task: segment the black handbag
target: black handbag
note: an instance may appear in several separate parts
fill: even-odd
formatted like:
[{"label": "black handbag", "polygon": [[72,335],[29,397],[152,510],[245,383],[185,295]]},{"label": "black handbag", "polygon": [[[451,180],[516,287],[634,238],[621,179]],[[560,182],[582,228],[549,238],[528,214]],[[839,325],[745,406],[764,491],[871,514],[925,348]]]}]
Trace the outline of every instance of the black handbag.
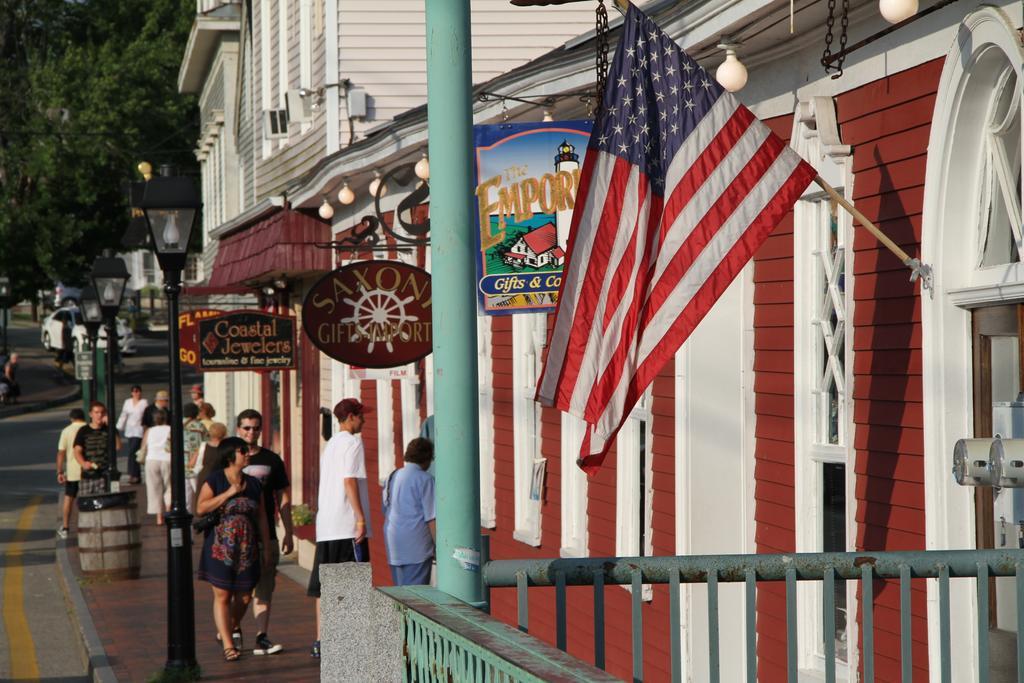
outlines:
[{"label": "black handbag", "polygon": [[192,526],[197,532],[205,533],[215,528],[219,522],[221,517],[221,510],[219,509],[198,517],[193,521]]}]

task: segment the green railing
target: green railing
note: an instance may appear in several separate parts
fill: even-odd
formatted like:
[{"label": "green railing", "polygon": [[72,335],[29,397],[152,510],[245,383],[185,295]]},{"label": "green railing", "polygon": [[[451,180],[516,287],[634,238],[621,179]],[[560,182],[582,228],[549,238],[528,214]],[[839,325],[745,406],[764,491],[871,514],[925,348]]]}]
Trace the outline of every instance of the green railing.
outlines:
[{"label": "green railing", "polygon": [[441,591],[425,586],[382,588],[381,590],[395,601],[402,615],[404,671],[404,680],[410,682],[427,682],[460,683],[564,681],[568,682],[615,681],[613,677],[516,629],[495,620],[484,612]]},{"label": "green railing", "polygon": [[[643,681],[643,630],[641,605],[643,584],[669,584],[669,628],[672,680],[681,681],[680,584],[707,584],[710,680],[716,683],[720,679],[718,593],[720,583],[745,583],[745,651],[747,680],[756,682],[756,589],[758,582],[786,582],[787,661],[788,681],[796,683],[798,671],[797,581],[822,581],[826,682],[836,682],[834,586],[837,580],[860,580],[861,658],[865,682],[874,681],[873,580],[898,579],[900,590],[900,657],[902,681],[912,681],[911,584],[913,580],[938,579],[940,674],[943,683],[952,683],[949,580],[975,578],[977,597],[978,677],[983,683],[989,681],[989,577],[1016,576],[1017,633],[1024,634],[1024,549],[903,552],[817,553],[667,557],[590,558],[539,560],[496,560],[484,562],[483,577],[488,603],[490,588],[516,588],[520,631],[529,631],[527,590],[533,586],[553,586],[556,611],[556,645],[563,652],[566,648],[567,621],[566,586],[593,585],[595,668],[605,669],[604,589],[606,585],[632,585],[632,624],[633,680]],[[1017,678],[1024,683],[1024,636],[1017,639]]]}]

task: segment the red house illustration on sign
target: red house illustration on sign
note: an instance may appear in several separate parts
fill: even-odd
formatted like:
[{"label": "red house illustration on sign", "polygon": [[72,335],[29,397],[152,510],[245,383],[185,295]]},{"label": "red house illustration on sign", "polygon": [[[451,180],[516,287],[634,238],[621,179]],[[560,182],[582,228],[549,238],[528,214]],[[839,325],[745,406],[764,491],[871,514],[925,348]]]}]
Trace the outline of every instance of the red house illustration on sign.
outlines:
[{"label": "red house illustration on sign", "polygon": [[557,231],[554,223],[550,222],[525,234],[517,240],[504,258],[505,263],[514,267],[521,268],[525,266],[538,267],[559,267],[563,265],[564,257],[564,250],[557,244]]}]

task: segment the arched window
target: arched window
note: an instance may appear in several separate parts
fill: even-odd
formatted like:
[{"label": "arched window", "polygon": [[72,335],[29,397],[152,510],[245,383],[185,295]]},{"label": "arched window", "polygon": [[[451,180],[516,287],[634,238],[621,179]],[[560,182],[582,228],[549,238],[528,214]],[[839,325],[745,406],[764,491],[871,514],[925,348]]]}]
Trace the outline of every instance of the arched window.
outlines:
[{"label": "arched window", "polygon": [[[984,267],[1020,262],[1023,248],[1021,226],[1021,132],[1020,87],[1015,69],[1001,50],[988,50],[974,67],[988,73],[986,80],[995,84],[990,92],[977,92],[978,96],[988,101],[985,124],[979,132],[982,138],[979,148],[981,154],[979,234],[978,265]],[[982,83],[974,86],[979,90]]]}]

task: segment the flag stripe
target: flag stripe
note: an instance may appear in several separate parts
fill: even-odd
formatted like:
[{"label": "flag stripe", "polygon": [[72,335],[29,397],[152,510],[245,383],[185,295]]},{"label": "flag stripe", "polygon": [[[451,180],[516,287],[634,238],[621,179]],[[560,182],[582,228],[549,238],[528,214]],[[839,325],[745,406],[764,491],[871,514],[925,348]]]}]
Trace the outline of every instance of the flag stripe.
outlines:
[{"label": "flag stripe", "polygon": [[[743,230],[742,218],[737,221],[733,216],[752,193],[762,189],[756,184],[763,180],[770,181],[767,171],[779,157],[784,144],[776,135],[768,137],[763,129],[751,129],[751,133],[744,141],[758,146],[758,150],[748,161],[739,173],[721,188],[721,192],[712,204],[689,233],[672,258],[660,260],[659,265],[665,267],[656,277],[656,284],[651,294],[647,314],[640,324],[646,326],[660,309],[667,295],[674,289],[675,285],[714,237],[718,230],[730,223]],[[719,179],[712,177],[707,184],[712,185]],[[788,176],[791,169],[787,169],[784,179]],[[662,254],[670,253],[666,247]],[[718,168],[725,168],[728,164],[724,164]]]},{"label": "flag stripe", "polygon": [[[629,243],[630,229],[626,226],[635,226],[641,221],[645,223],[650,202],[639,205],[640,187],[647,182],[638,169],[634,167],[626,193],[626,202],[619,217],[619,225],[613,246],[607,258],[612,267],[607,270],[602,281],[591,280],[590,294],[585,288],[583,296],[591,296],[596,306],[595,315],[584,324],[575,324],[570,339],[570,347],[566,365],[565,381],[571,380],[574,390],[566,395],[570,410],[582,412],[589,394],[579,392],[579,388],[586,388],[593,383],[595,374],[599,369],[591,362],[584,362],[584,359],[593,359],[600,356],[602,346],[609,343],[600,325],[594,323],[604,318],[604,312],[609,304],[609,287]],[[620,301],[609,324],[616,327],[616,321],[627,313]],[[629,276],[635,278],[635,270],[641,266],[639,259],[632,259],[633,272]]]},{"label": "flag stripe", "polygon": [[[694,304],[702,312],[690,327],[679,327],[676,320],[667,314],[655,317],[644,331],[638,352],[630,355],[643,361],[629,373],[622,374],[604,413],[593,420],[599,433],[606,434],[619,427],[611,417],[626,405],[632,405],[653,378],[650,368],[660,369],[666,358],[671,357],[728,284],[750,256],[735,265],[726,258],[734,254],[735,246],[748,235],[748,226],[759,226],[773,217],[771,200],[785,189],[792,175],[793,166],[799,164],[799,158],[793,153],[776,159],[776,166],[769,175],[777,178],[776,182],[759,184],[744,200],[708,246],[698,257],[693,266],[678,282],[665,306],[666,311],[681,310],[684,314]],[[697,298],[709,281],[718,282],[722,287],[711,299]],[[761,240],[765,239],[778,220],[777,216]],[[654,353],[660,354],[661,362],[653,361]],[[760,241],[750,251],[751,256]],[[640,375],[641,367],[646,374]]]},{"label": "flag stripe", "polygon": [[562,370],[568,348],[568,338],[575,319],[583,281],[587,274],[595,233],[589,226],[598,221],[607,195],[610,190],[617,159],[603,152],[592,150],[585,157],[569,238],[569,249],[563,271],[555,322],[543,371],[538,386],[537,400],[548,406],[555,405],[555,394],[557,386],[561,384]]},{"label": "flag stripe", "polygon": [[[605,333],[614,314],[619,308],[627,289],[634,280],[636,272],[645,265],[642,257],[647,251],[652,225],[651,214],[643,210],[637,214],[630,236],[630,240],[617,264],[611,269],[612,278],[603,297],[604,313],[600,330]],[[638,184],[639,206],[646,208],[650,186],[642,176]]]},{"label": "flag stripe", "polygon": [[[634,336],[646,326],[676,282],[682,277],[712,238],[726,216],[721,215],[720,208],[724,201],[736,206],[735,195],[743,188],[751,187],[763,173],[771,159],[757,156],[767,133],[763,128],[751,128],[742,138],[739,144],[733,146],[725,161],[715,158],[714,174],[700,187],[699,195],[669,233],[673,236],[662,245],[658,266],[664,261],[672,264],[672,269],[651,280],[653,292],[650,285],[636,293],[643,295],[643,313],[638,327],[636,315],[626,320],[621,328],[608,333],[617,343],[598,382],[589,394],[589,401],[584,415],[589,419],[596,419],[597,403],[617,384],[622,373],[634,368],[626,366],[626,359],[634,348]],[[688,216],[704,214],[693,230],[687,230],[683,224]],[[724,146],[710,145],[707,153],[717,158]],[[684,235],[686,239],[673,256],[671,249]],[[711,208],[706,214],[704,209],[708,204]]]}]

